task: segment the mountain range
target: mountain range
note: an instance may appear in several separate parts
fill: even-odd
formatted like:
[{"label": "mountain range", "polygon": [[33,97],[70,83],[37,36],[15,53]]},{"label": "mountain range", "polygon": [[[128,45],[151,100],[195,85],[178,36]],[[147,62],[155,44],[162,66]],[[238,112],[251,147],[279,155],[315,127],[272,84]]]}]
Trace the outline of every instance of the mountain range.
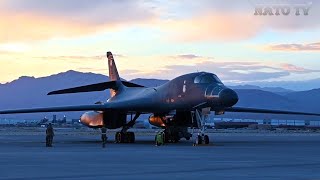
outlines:
[{"label": "mountain range", "polygon": [[[74,71],[65,72],[45,77],[38,78],[23,76],[18,79],[8,83],[0,84],[0,109],[24,108],[28,108],[52,106],[77,105],[84,104],[92,104],[99,101],[106,101],[109,97],[109,91],[99,92],[94,92],[62,95],[50,96],[45,95],[51,91],[66,88],[102,82],[109,81],[108,77],[104,75],[91,73],[85,73]],[[240,100],[236,106],[274,109],[285,110],[298,111],[315,112],[320,113],[320,109],[318,106],[318,102],[320,102],[320,89],[314,89],[306,91],[295,91],[279,87],[261,87],[253,85],[242,85],[240,86],[228,86],[237,92]],[[81,114],[80,112],[69,112],[67,113],[50,113],[28,114],[5,115],[1,115],[0,119],[7,118],[32,119],[39,119],[46,116],[50,118],[53,114],[57,114],[60,118],[65,114],[70,118],[79,118]],[[271,118],[294,119],[305,118],[307,117],[270,115],[262,114],[228,113],[220,117],[241,118]],[[130,80],[132,82],[149,87],[158,86],[168,81],[169,80],[151,79],[146,79],[141,78]]]}]

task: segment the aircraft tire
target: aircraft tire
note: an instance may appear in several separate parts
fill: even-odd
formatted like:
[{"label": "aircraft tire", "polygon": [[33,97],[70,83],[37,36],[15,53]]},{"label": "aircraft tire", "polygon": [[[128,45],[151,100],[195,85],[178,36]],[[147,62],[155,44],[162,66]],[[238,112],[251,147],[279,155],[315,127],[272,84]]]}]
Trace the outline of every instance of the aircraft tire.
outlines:
[{"label": "aircraft tire", "polygon": [[125,134],[121,132],[117,132],[116,135],[115,140],[116,138],[116,143],[124,143]]},{"label": "aircraft tire", "polygon": [[115,137],[115,141],[116,143],[120,143],[119,140],[118,135],[119,137],[118,133],[119,135],[119,132],[116,132]]},{"label": "aircraft tire", "polygon": [[209,144],[209,137],[210,136],[206,135],[204,137],[204,142],[205,144]]},{"label": "aircraft tire", "polygon": [[198,145],[202,144],[202,136],[198,135],[196,141],[197,146]]},{"label": "aircraft tire", "polygon": [[178,143],[180,140],[180,139],[178,135],[174,135],[173,137],[173,141],[174,143]]},{"label": "aircraft tire", "polygon": [[165,133],[162,133],[162,138],[163,140],[162,145],[166,144],[165,143],[165,139],[166,137]]},{"label": "aircraft tire", "polygon": [[134,143],[135,141],[135,136],[134,132],[128,132],[127,135],[128,135],[129,143]]}]

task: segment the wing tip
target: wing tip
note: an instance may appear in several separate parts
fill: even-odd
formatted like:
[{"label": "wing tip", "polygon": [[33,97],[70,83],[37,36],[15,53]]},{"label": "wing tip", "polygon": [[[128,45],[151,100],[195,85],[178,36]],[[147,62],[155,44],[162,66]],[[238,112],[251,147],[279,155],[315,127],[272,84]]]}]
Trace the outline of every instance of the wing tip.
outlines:
[{"label": "wing tip", "polygon": [[46,94],[50,96],[51,95],[59,94],[55,91],[53,91]]}]

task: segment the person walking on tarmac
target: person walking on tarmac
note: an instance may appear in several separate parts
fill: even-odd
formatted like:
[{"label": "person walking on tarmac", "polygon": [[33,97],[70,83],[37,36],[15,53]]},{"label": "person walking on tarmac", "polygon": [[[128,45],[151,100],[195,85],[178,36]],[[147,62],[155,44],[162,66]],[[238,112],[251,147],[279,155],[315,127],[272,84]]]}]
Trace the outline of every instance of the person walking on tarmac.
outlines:
[{"label": "person walking on tarmac", "polygon": [[106,128],[103,126],[101,129],[101,135],[102,143],[102,147],[105,148],[107,140],[106,132]]},{"label": "person walking on tarmac", "polygon": [[51,123],[49,123],[46,130],[46,147],[52,147],[53,138],[54,134],[54,131]]}]

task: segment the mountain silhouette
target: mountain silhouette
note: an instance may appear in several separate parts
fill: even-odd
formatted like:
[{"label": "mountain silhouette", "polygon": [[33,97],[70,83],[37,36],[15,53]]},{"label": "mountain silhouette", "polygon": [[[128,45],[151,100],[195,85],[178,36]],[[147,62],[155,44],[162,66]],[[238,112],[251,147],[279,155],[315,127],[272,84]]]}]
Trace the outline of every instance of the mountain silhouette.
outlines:
[{"label": "mountain silhouette", "polygon": [[[0,84],[0,109],[31,108],[37,107],[58,106],[72,105],[91,104],[100,101],[106,102],[109,97],[109,91],[71,94],[51,96],[47,96],[48,92],[55,90],[96,83],[104,82],[109,80],[108,76],[91,73],[85,73],[74,71],[69,71],[56,74],[50,76],[38,78],[23,76],[18,79],[8,83]],[[318,106],[318,102],[320,102],[320,89],[315,89],[307,91],[294,91],[278,87],[266,87],[262,88],[258,86],[250,85],[244,85],[240,86],[231,86],[229,87],[235,89],[239,96],[240,100],[236,106],[286,110],[298,111],[315,112],[320,113],[320,109]],[[69,118],[79,118],[83,112],[64,112],[62,113],[46,113],[3,115],[1,115],[0,119],[8,118],[15,119],[40,119],[46,116],[51,119],[52,115],[55,114],[62,118],[64,114]],[[153,79],[146,79],[140,78],[131,80],[132,82],[149,87],[159,86],[164,83],[168,82],[168,80]],[[220,117],[247,118],[272,118],[272,115],[265,115],[238,113],[229,113]],[[292,119],[305,117],[294,117],[281,116],[281,118]]]}]

